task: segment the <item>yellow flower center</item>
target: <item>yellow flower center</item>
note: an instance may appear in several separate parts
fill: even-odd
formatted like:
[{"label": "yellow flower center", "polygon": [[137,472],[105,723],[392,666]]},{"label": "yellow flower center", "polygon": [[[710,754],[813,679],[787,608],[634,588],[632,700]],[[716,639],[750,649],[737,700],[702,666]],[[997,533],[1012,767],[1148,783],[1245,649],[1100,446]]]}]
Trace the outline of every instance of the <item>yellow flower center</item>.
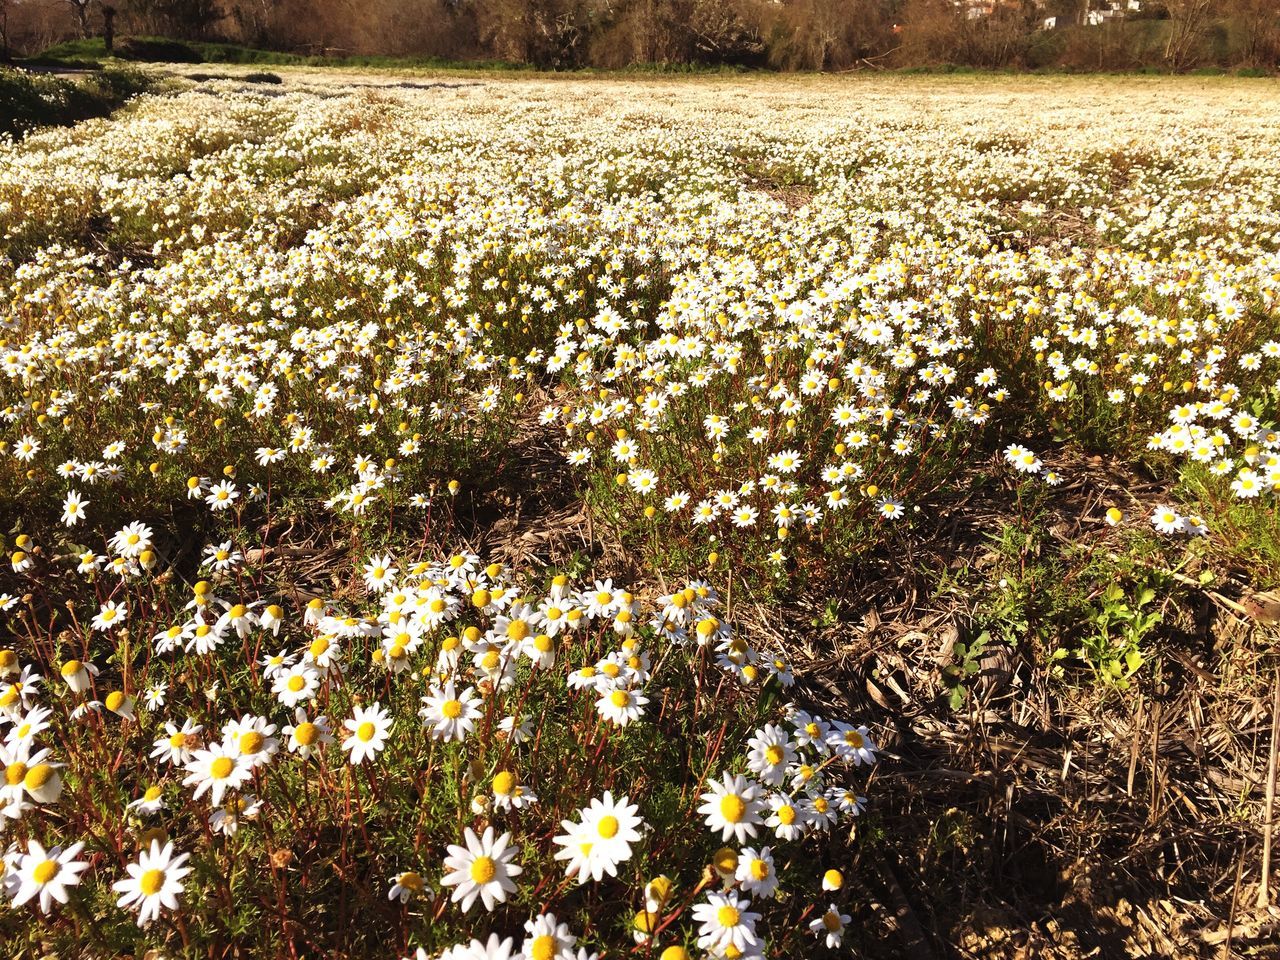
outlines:
[{"label": "yellow flower center", "polygon": [[303,676],[296,674],[289,678],[287,682],[287,686],[289,690],[296,693],[304,689],[306,682]]},{"label": "yellow flower center", "polygon": [[513,774],[508,771],[500,771],[494,777],[492,787],[494,793],[505,796],[510,795],[514,792],[516,785],[516,780]]},{"label": "yellow flower center", "polygon": [[243,734],[240,739],[240,749],[243,754],[253,754],[258,752],[262,749],[265,742],[265,737],[260,733],[256,731],[250,731]]},{"label": "yellow flower center", "polygon": [[544,934],[535,938],[529,950],[529,960],[552,960],[556,956],[558,945],[555,937],[548,934]]},{"label": "yellow flower center", "polygon": [[597,828],[600,836],[606,839],[610,839],[616,836],[619,830],[619,820],[611,815],[607,815],[600,820]]},{"label": "yellow flower center", "polygon": [[322,656],[328,651],[330,644],[328,639],[324,637],[320,637],[311,643],[309,650],[312,657],[317,659]]},{"label": "yellow flower center", "polygon": [[453,699],[444,701],[440,707],[442,716],[448,719],[456,719],[461,716],[463,709],[463,705],[461,701]]},{"label": "yellow flower center", "polygon": [[747,806],[741,797],[732,794],[722,797],[720,803],[720,811],[723,818],[727,823],[736,823],[742,820],[746,812]]},{"label": "yellow flower center", "polygon": [[397,883],[402,887],[412,891],[420,893],[424,888],[424,881],[420,874],[412,871],[408,871],[400,875],[397,879]]},{"label": "yellow flower center", "polygon": [[756,880],[761,881],[765,880],[771,875],[771,869],[769,865],[766,861],[760,859],[756,859],[751,862],[750,870],[752,875]]},{"label": "yellow flower center", "polygon": [[23,780],[24,786],[30,789],[39,789],[49,782],[54,773],[54,768],[48,764],[38,764],[27,771]]},{"label": "yellow flower center", "polygon": [[525,620],[513,620],[509,622],[506,631],[506,636],[511,640],[519,642],[525,639],[530,634],[530,626]]},{"label": "yellow flower center", "polygon": [[765,757],[771,765],[776,765],[782,762],[784,755],[783,749],[780,745],[772,744],[765,749]]},{"label": "yellow flower center", "polygon": [[729,928],[735,927],[740,922],[740,912],[733,906],[726,905],[719,908],[717,912],[717,921],[722,927]]},{"label": "yellow flower center", "polygon": [[840,917],[833,911],[828,911],[822,918],[823,925],[828,932],[835,932],[840,930],[842,926]]},{"label": "yellow flower center", "polygon": [[153,802],[160,798],[162,794],[162,789],[158,786],[152,785],[145,791],[143,799],[147,802]]},{"label": "yellow flower center", "polygon": [[25,763],[19,761],[9,764],[5,770],[5,781],[8,786],[15,786],[23,782],[27,772],[27,767]]},{"label": "yellow flower center", "polygon": [[359,739],[366,742],[372,740],[376,732],[375,724],[366,720],[360,724],[356,730],[356,734]]},{"label": "yellow flower center", "polygon": [[497,649],[490,649],[482,656],[481,665],[486,671],[494,671],[498,666],[501,659],[501,655]]},{"label": "yellow flower center", "polygon": [[146,896],[151,896],[156,894],[164,887],[165,875],[163,870],[153,869],[143,873],[139,880],[139,887],[142,893]]},{"label": "yellow flower center", "polygon": [[180,749],[185,746],[187,739],[186,733],[178,732],[170,736],[168,740],[169,745],[176,749]]},{"label": "yellow flower center", "polygon": [[317,740],[319,735],[319,731],[315,724],[308,722],[304,722],[295,726],[294,733],[294,737],[297,742],[303,746],[309,746]]},{"label": "yellow flower center", "polygon": [[780,823],[785,826],[790,826],[795,822],[796,814],[795,808],[789,805],[785,805],[778,808],[776,814]]},{"label": "yellow flower center", "polygon": [[470,877],[474,883],[483,885],[492,881],[496,875],[496,862],[489,856],[480,856],[475,859],[470,868]]},{"label": "yellow flower center", "polygon": [[61,673],[64,678],[69,678],[80,672],[83,667],[82,661],[77,660],[69,660],[61,666]]},{"label": "yellow flower center", "polygon": [[235,766],[234,761],[228,757],[217,757],[212,762],[209,769],[210,775],[215,779],[225,779],[230,776]]},{"label": "yellow flower center", "polygon": [[36,866],[32,872],[32,876],[36,883],[43,886],[56,877],[60,870],[60,866],[58,862],[54,860],[46,860]]},{"label": "yellow flower center", "polygon": [[613,705],[618,708],[626,708],[630,703],[630,696],[627,691],[617,690],[610,695],[610,699]]},{"label": "yellow flower center", "polygon": [[105,699],[105,704],[109,710],[116,711],[122,707],[125,701],[125,697],[123,693],[119,691],[111,691]]}]

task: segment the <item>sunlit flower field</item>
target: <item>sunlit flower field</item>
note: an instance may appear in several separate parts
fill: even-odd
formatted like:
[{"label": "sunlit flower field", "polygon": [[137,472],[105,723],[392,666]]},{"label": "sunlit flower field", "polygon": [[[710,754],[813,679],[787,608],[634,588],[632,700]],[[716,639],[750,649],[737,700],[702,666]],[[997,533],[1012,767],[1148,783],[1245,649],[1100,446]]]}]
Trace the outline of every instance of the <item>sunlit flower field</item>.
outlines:
[{"label": "sunlit flower field", "polygon": [[[848,955],[861,893],[849,856],[875,806],[883,726],[815,699],[783,635],[758,628],[764,607],[824,589],[937,533],[939,513],[983,483],[1011,485],[1020,503],[1052,502],[1088,455],[1128,464],[1146,485],[1093,500],[1078,519],[1101,543],[1139,545],[1155,566],[1194,584],[1241,564],[1266,588],[1280,575],[1280,101],[1222,83],[842,80],[422,80],[298,71],[268,92],[230,80],[174,85],[115,116],[0,145],[0,532],[0,837],[5,955],[491,958],[732,958]],[[1058,680],[1125,695],[1148,671],[1151,596],[1108,608],[1125,627],[1083,632],[1064,622],[1047,657]],[[592,531],[573,551],[510,548],[532,524],[508,494],[556,484]]]}]

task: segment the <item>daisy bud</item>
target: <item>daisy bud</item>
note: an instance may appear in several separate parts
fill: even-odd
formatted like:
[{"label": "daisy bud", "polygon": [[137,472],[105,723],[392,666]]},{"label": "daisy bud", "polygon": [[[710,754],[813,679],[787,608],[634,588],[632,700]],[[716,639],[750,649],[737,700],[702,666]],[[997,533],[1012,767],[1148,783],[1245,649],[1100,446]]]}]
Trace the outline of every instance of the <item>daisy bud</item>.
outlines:
[{"label": "daisy bud", "polygon": [[126,719],[134,720],[134,703],[133,698],[127,696],[119,690],[110,691],[103,702],[107,709]]},{"label": "daisy bud", "polygon": [[74,693],[81,694],[89,688],[91,672],[96,675],[97,669],[78,660],[69,660],[62,665],[60,672],[65,682]]},{"label": "daisy bud", "polygon": [[842,873],[838,870],[834,869],[830,869],[825,872],[822,882],[822,887],[824,891],[835,891],[839,890],[843,887],[844,879]]},{"label": "daisy bud", "polygon": [[674,886],[671,880],[663,874],[647,883],[644,890],[645,904],[645,910],[654,913],[660,912],[663,906],[670,898]]},{"label": "daisy bud", "polygon": [[633,918],[633,936],[637,944],[642,944],[648,941],[652,936],[657,927],[660,918],[656,912],[643,911],[635,914]]},{"label": "daisy bud", "polygon": [[260,619],[260,623],[263,629],[271,631],[273,635],[278,635],[280,627],[283,621],[283,611],[280,606],[273,604],[266,607]]},{"label": "daisy bud", "polygon": [[712,865],[722,881],[731,881],[736,873],[738,862],[738,853],[730,847],[721,847],[713,856]]},{"label": "daisy bud", "polygon": [[141,850],[148,850],[153,842],[163,845],[169,841],[166,832],[162,827],[157,826],[149,829],[140,834],[138,840],[138,848]]}]

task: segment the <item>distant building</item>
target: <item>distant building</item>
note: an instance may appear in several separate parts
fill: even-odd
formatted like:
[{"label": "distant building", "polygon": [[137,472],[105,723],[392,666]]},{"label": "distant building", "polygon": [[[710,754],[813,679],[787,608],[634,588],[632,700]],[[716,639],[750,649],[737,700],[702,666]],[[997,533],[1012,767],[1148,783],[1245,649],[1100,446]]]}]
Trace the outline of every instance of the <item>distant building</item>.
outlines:
[{"label": "distant building", "polygon": [[1097,26],[1114,21],[1125,20],[1129,12],[1138,12],[1141,8],[1141,0],[1105,0],[1100,5],[1087,11],[1085,23],[1090,26]]}]

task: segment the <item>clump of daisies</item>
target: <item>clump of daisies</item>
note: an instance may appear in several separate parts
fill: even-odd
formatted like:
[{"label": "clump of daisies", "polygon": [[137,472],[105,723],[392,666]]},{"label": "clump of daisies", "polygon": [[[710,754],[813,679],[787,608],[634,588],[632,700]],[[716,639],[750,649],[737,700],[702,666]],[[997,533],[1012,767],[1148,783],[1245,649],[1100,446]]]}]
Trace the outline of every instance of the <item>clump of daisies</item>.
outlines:
[{"label": "clump of daisies", "polygon": [[[715,956],[759,956],[770,938],[789,943],[818,894],[810,871],[866,803],[855,784],[877,750],[867,727],[776,704],[795,681],[782,651],[760,649],[736,630],[713,583],[698,579],[661,594],[637,594],[608,578],[523,574],[465,551],[431,562],[376,553],[352,573],[363,599],[281,596],[241,578],[231,558],[244,553],[225,541],[206,551],[205,578],[165,597],[149,572],[59,638],[67,653],[50,662],[0,650],[1,813],[26,841],[9,848],[3,883],[15,907],[30,906],[55,921],[87,883],[113,891],[113,911],[99,921],[135,924],[154,945],[191,937],[235,862],[247,871],[239,895],[266,910],[296,883],[321,883],[321,869],[307,859],[282,871],[281,849],[303,845],[379,877],[368,921],[425,940],[429,930],[493,930],[481,948],[466,939],[439,955],[457,957],[478,949],[580,957],[616,946],[600,912],[625,904],[630,938],[669,950],[693,944]],[[108,654],[135,622],[148,624],[134,668],[126,676]],[[146,551],[154,534],[133,524],[120,531],[114,550]],[[82,791],[121,791],[120,808],[82,806]],[[544,890],[545,912],[529,916],[524,903]]]}]

